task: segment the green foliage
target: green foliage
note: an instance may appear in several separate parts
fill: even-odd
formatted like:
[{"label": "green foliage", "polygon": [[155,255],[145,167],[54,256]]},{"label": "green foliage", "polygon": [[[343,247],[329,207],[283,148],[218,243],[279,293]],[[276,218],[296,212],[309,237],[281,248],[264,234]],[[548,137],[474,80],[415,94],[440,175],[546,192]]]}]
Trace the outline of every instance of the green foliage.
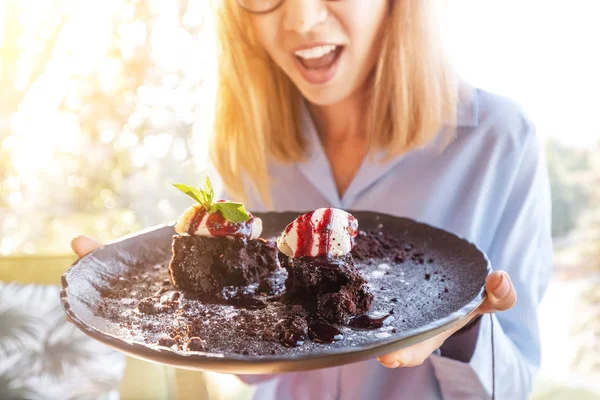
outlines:
[{"label": "green foliage", "polygon": [[13,284],[5,285],[0,282],[0,293],[2,308],[0,315],[0,399],[41,399],[100,398],[118,387],[120,377],[119,372],[123,362],[121,356],[104,346],[92,340],[65,319],[64,313],[58,299],[58,288],[44,285],[30,285],[24,286]]},{"label": "green foliage", "polygon": [[[0,33],[3,48],[13,50],[0,55],[0,172],[0,253],[12,254],[38,252],[45,247],[45,239],[60,231],[65,220],[69,223],[67,231],[89,232],[89,225],[81,226],[69,216],[85,214],[96,217],[98,236],[112,238],[146,227],[171,221],[177,217],[185,203],[177,195],[166,189],[174,180],[195,181],[199,173],[205,172],[206,148],[205,110],[210,110],[203,83],[208,65],[202,28],[203,14],[208,6],[206,0],[185,0],[173,2],[122,1],[91,3],[83,9],[95,8],[97,12],[78,12],[74,1],[46,0],[31,8],[16,0],[8,0],[5,13],[0,12]],[[102,222],[107,214],[124,214],[134,217],[119,221]],[[69,252],[68,236],[63,233],[63,244],[58,251]],[[155,30],[161,30],[162,35],[154,35]]]},{"label": "green foliage", "polygon": [[582,150],[574,150],[561,145],[551,139],[547,144],[546,150],[552,199],[552,236],[557,237],[567,235],[577,226],[580,217],[590,203],[591,195],[590,188],[583,185],[576,178],[586,173],[591,173],[590,169],[591,165],[588,153]]},{"label": "green foliage", "polygon": [[[600,372],[600,358],[598,358],[598,338],[600,338],[600,309],[597,304],[600,304],[600,288],[596,285],[592,285],[581,292],[579,309],[589,310],[588,312],[579,316],[579,321],[573,326],[571,334],[580,337],[581,344],[575,353],[572,362],[572,367],[586,371]],[[600,271],[600,264],[598,264],[596,271]],[[600,257],[600,250],[598,254]]]},{"label": "green foliage", "polygon": [[24,347],[27,341],[36,338],[37,334],[36,325],[37,319],[15,308],[4,306],[0,310],[0,354],[6,354],[12,350]]}]

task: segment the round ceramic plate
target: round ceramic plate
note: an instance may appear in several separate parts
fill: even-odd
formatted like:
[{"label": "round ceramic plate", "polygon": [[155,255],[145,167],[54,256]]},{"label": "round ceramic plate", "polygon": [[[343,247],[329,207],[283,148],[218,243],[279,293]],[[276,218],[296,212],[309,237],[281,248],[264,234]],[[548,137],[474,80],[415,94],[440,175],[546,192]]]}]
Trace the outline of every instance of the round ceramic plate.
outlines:
[{"label": "round ceramic plate", "polygon": [[[290,347],[232,328],[241,317],[248,318],[255,313],[258,320],[268,324],[271,316],[265,313],[277,313],[284,305],[274,303],[260,310],[242,309],[226,304],[202,304],[203,300],[179,292],[167,311],[147,316],[140,312],[139,303],[158,290],[159,296],[166,291],[159,288],[169,285],[168,266],[171,256],[172,226],[161,226],[127,237],[98,249],[74,263],[62,278],[61,302],[68,319],[88,335],[122,352],[144,360],[188,369],[245,374],[274,373],[332,367],[370,359],[423,341],[447,329],[472,312],[481,304],[485,295],[484,284],[491,267],[488,257],[474,245],[448,232],[409,219],[374,213],[357,211],[351,213],[359,220],[359,230],[370,235],[391,238],[397,246],[385,249],[386,257],[369,259],[357,263],[358,268],[367,280],[374,299],[369,315],[375,317],[393,314],[380,329],[358,330],[345,326],[338,326],[344,338],[328,345],[307,339],[302,346]],[[183,346],[161,347],[157,326],[167,334],[189,322],[187,332],[207,325],[204,316],[211,316],[210,327],[201,335],[206,342],[206,351],[185,351]],[[263,237],[276,237],[299,213],[265,213],[257,215],[263,219]],[[194,319],[193,313],[201,309],[203,314]]]}]

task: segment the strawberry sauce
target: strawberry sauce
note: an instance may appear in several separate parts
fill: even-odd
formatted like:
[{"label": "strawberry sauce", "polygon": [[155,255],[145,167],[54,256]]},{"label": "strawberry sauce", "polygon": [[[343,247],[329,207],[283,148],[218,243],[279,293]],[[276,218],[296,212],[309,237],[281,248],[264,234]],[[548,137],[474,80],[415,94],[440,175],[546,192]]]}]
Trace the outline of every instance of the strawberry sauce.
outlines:
[{"label": "strawberry sauce", "polygon": [[188,229],[188,234],[190,235],[194,235],[206,213],[206,209],[199,207],[191,220]]},{"label": "strawberry sauce", "polygon": [[[314,211],[310,212],[299,217],[294,223],[287,226],[285,232],[287,235],[292,229],[296,229],[297,235],[296,250],[295,248],[294,257],[312,256],[316,257],[331,254],[331,248],[335,245],[340,246],[342,243],[335,243],[332,235],[334,228],[334,213],[332,208],[326,208],[322,216],[316,224],[313,220]],[[355,218],[349,215],[346,229],[353,244],[354,237],[357,235],[358,224]],[[312,254],[315,244],[317,251],[316,255]]]},{"label": "strawberry sauce", "polygon": [[[233,223],[226,220],[220,211],[209,214],[206,218],[206,227],[211,236],[219,237],[232,236],[243,238],[250,238],[252,234],[252,225],[254,221],[254,217],[251,213],[248,221],[240,223]],[[207,213],[205,209],[201,207],[199,207],[191,220],[188,230],[188,235],[194,235]]]},{"label": "strawberry sauce", "polygon": [[318,255],[325,254],[329,251],[327,247],[330,241],[330,238],[333,227],[332,225],[333,213],[331,208],[327,208],[324,213],[322,218],[317,227],[316,232],[319,238],[318,249]]},{"label": "strawberry sauce", "polygon": [[314,240],[314,226],[312,222],[314,211],[303,215],[297,219],[297,248],[294,255],[296,257],[307,255],[310,255],[312,248]]}]

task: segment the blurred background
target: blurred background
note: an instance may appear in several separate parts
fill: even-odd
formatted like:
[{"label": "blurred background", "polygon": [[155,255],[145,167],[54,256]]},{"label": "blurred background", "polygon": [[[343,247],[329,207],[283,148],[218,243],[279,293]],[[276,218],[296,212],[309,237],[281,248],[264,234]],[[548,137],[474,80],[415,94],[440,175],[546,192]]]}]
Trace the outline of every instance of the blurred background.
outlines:
[{"label": "blurred background", "polygon": [[[207,170],[206,138],[214,92],[214,34],[208,0],[0,0],[0,398],[69,399],[187,398],[244,399],[252,392],[232,376],[183,372],[126,358],[90,341],[64,321],[57,300],[60,275],[75,258],[70,254],[69,239],[83,232],[105,242],[149,226],[174,220],[188,201],[169,186],[175,181],[196,182]],[[596,0],[549,1],[535,0],[439,0],[443,28],[451,56],[462,75],[476,86],[516,99],[534,120],[545,143],[552,188],[555,274],[541,309],[543,363],[533,399],[600,399],[600,102],[600,3]]]}]

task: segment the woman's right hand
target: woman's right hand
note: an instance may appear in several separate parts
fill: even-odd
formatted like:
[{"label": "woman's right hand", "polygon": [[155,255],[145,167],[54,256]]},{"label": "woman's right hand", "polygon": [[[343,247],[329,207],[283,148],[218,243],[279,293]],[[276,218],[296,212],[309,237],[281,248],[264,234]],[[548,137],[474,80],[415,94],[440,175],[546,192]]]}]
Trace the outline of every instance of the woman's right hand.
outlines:
[{"label": "woman's right hand", "polygon": [[86,255],[102,245],[92,238],[84,235],[75,238],[71,242],[71,247],[75,254],[80,258]]}]

